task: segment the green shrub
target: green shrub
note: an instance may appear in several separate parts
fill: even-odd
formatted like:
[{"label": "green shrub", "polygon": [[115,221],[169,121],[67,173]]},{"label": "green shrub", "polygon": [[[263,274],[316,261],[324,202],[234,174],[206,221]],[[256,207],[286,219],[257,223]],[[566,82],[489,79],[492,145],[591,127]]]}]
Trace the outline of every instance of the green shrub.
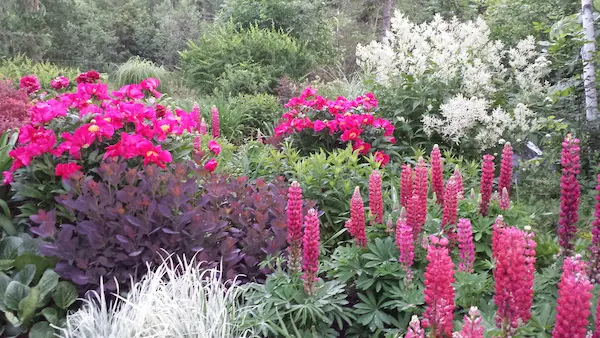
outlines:
[{"label": "green shrub", "polygon": [[[288,35],[279,31],[254,27],[241,31],[237,31],[232,23],[214,27],[205,33],[197,43],[190,43],[187,50],[181,52],[181,67],[190,86],[204,94],[222,91],[226,94],[253,93],[260,91],[272,92],[281,76],[287,75],[296,78],[305,75],[312,63],[312,58],[296,40]],[[239,83],[240,79],[251,79],[252,85],[239,88],[232,87],[232,84]],[[256,71],[260,76],[248,74]],[[225,79],[231,77],[231,82]]]},{"label": "green shrub", "polygon": [[307,44],[307,49],[322,61],[326,62],[336,55],[333,40],[333,28],[332,21],[327,17],[328,13],[324,2],[316,0],[263,0],[259,1],[249,0],[226,0],[218,19],[223,22],[233,22],[238,28],[247,29],[253,25],[267,29],[273,28],[284,31],[300,41]]},{"label": "green shrub", "polygon": [[37,62],[32,60],[25,56],[18,56],[9,59],[0,59],[0,78],[7,78],[18,83],[21,77],[28,75],[35,75],[38,79],[42,88],[46,89],[50,88],[50,81],[58,76],[67,76],[72,82],[80,72],[78,68],[62,67],[49,62]]},{"label": "green shrub", "polygon": [[140,83],[143,80],[149,78],[155,78],[161,81],[161,86],[158,88],[159,92],[168,92],[168,84],[170,76],[169,72],[163,66],[158,66],[154,63],[152,61],[143,59],[136,55],[118,67],[110,76],[110,80],[119,87],[124,85]]},{"label": "green shrub", "polygon": [[259,129],[262,133],[266,133],[272,130],[272,125],[279,116],[282,110],[282,107],[274,96],[267,94],[260,94],[252,95],[248,94],[246,95],[239,95],[231,100],[229,109],[231,110],[234,115],[243,120],[243,134],[247,136],[252,134],[255,130]]}]

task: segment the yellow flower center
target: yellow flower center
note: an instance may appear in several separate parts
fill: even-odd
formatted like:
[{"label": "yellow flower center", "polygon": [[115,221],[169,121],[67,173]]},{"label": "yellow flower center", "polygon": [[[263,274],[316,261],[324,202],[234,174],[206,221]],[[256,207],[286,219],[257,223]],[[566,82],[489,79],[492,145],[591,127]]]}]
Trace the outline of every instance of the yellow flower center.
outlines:
[{"label": "yellow flower center", "polygon": [[109,117],[107,117],[103,119],[105,120],[105,121],[110,123],[111,122],[111,118]]},{"label": "yellow flower center", "polygon": [[349,138],[352,139],[356,137],[357,136],[356,133],[353,132],[349,134]]},{"label": "yellow flower center", "polygon": [[100,127],[96,125],[91,125],[88,129],[89,132],[95,133],[99,131],[100,129]]},{"label": "yellow flower center", "polygon": [[91,145],[89,144],[85,144],[81,147],[84,149],[86,149]]},{"label": "yellow flower center", "polygon": [[158,154],[154,151],[149,151],[146,153],[146,157],[157,156]]},{"label": "yellow flower center", "polygon": [[164,132],[165,132],[169,131],[170,127],[169,125],[163,125],[159,128]]}]

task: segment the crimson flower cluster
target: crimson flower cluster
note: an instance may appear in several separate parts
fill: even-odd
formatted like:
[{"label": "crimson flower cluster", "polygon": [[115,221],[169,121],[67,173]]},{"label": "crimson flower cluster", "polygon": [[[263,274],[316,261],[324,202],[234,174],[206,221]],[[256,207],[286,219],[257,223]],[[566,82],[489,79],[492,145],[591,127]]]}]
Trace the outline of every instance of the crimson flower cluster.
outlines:
[{"label": "crimson flower cluster", "polygon": [[559,284],[556,319],[552,337],[555,338],[585,338],[587,335],[588,318],[590,314],[593,284],[589,280],[585,272],[585,263],[578,256],[565,258],[563,268],[563,273]]},{"label": "crimson flower cluster", "polygon": [[494,170],[495,167],[494,162],[494,156],[489,154],[483,155],[482,171],[480,185],[481,200],[480,205],[480,212],[482,216],[487,216],[489,206],[493,190]]},{"label": "crimson flower cluster", "polygon": [[457,228],[457,234],[459,251],[460,257],[460,261],[458,270],[461,271],[471,273],[473,272],[473,264],[475,260],[475,248],[473,240],[472,227],[471,223],[468,219],[460,218]]},{"label": "crimson flower cluster", "polygon": [[303,277],[305,285],[305,292],[312,296],[315,292],[315,284],[317,277],[318,268],[319,264],[318,260],[319,254],[320,232],[320,225],[316,209],[310,209],[305,218],[305,226],[303,240],[303,258],[302,267],[304,272]]},{"label": "crimson flower cluster", "polygon": [[433,190],[436,195],[436,200],[439,204],[443,206],[444,202],[444,191],[443,170],[443,166],[441,154],[439,147],[436,143],[432,150],[430,155],[431,167],[431,172],[432,186]]},{"label": "crimson flower cluster", "polygon": [[[73,92],[57,93],[54,97],[48,96],[41,100],[35,101],[30,110],[30,122],[21,127],[17,147],[8,154],[15,160],[10,169],[4,173],[4,184],[12,183],[14,171],[30,165],[36,158],[46,155],[54,156],[60,163],[67,162],[68,167],[57,168],[57,176],[66,177],[68,173],[76,173],[84,157],[83,151],[93,146],[98,147],[103,159],[119,157],[125,159],[140,158],[145,166],[152,163],[162,168],[172,161],[171,153],[161,147],[166,140],[186,133],[197,134],[200,116],[177,109],[173,111],[159,105],[146,104],[145,98],[148,92],[157,99],[162,95],[155,89],[161,84],[157,79],[149,78],[138,84],[126,85],[109,95],[107,84],[96,82],[99,77],[98,73],[91,71],[77,76],[77,89]],[[221,147],[213,140],[209,145],[210,151],[217,156]],[[213,171],[218,163],[212,158],[205,165],[206,170]],[[22,79],[21,83],[30,86],[34,82],[30,77]],[[58,134],[55,130],[62,130],[66,126],[75,128]]]},{"label": "crimson flower cluster", "polygon": [[302,198],[302,189],[297,181],[293,181],[288,190],[287,199],[288,197],[287,206],[287,222],[288,236],[287,240],[289,245],[290,269],[293,271],[300,271],[300,263],[302,252],[302,207],[303,203]]},{"label": "crimson flower cluster", "polygon": [[383,224],[383,207],[382,184],[382,180],[381,175],[378,170],[374,170],[371,174],[369,178],[369,205],[370,211],[374,218],[373,222],[377,224]]},{"label": "crimson flower cluster", "polygon": [[580,186],[576,176],[580,173],[579,153],[580,149],[579,144],[579,139],[573,137],[569,134],[564,140],[562,144],[561,162],[562,168],[561,185],[561,195],[560,214],[558,234],[559,234],[559,244],[568,254],[573,248],[572,238],[573,239],[577,230],[575,225],[578,220],[578,213],[580,194]]},{"label": "crimson flower cluster", "polygon": [[354,239],[356,244],[362,247],[366,247],[367,244],[365,219],[364,204],[362,197],[360,193],[359,187],[356,187],[351,200],[350,207],[351,215],[350,219],[346,223],[346,227],[351,235]]},{"label": "crimson flower cluster", "polygon": [[373,112],[378,106],[378,102],[371,92],[351,100],[341,96],[335,100],[331,100],[318,95],[316,89],[308,87],[297,97],[292,98],[284,107],[290,110],[283,114],[281,120],[275,128],[275,136],[283,136],[294,135],[304,132],[309,135],[324,136],[328,135],[343,145],[350,143],[356,151],[363,155],[372,153],[377,161],[383,166],[389,162],[389,155],[381,150],[373,149],[375,141],[380,140],[375,144],[395,143],[394,132],[394,126],[388,120],[375,116]]},{"label": "crimson flower cluster", "polygon": [[508,335],[512,334],[519,324],[527,322],[531,317],[530,309],[533,303],[533,290],[535,265],[535,243],[533,239],[533,234],[514,227],[505,226],[500,217],[493,228],[492,246],[494,251],[493,256],[495,260],[494,278],[495,282],[495,290],[494,301],[497,306],[496,324]]},{"label": "crimson flower cluster", "polygon": [[451,337],[452,333],[455,304],[454,302],[455,292],[452,284],[455,282],[454,275],[454,265],[449,254],[448,241],[446,238],[439,238],[435,236],[430,236],[427,248],[427,258],[428,264],[424,274],[425,282],[424,298],[427,306],[423,316],[423,327],[432,329],[433,336],[438,337],[446,336]]}]

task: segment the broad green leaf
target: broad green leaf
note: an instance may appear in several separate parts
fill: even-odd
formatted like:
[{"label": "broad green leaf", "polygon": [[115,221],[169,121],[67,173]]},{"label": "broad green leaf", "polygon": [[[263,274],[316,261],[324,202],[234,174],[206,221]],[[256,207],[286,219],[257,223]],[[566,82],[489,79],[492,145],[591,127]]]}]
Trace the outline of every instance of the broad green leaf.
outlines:
[{"label": "broad green leaf", "polygon": [[54,325],[56,325],[58,322],[58,312],[55,308],[51,307],[45,307],[41,312],[41,313],[47,321]]},{"label": "broad green leaf", "polygon": [[34,325],[30,330],[29,334],[29,338],[53,338],[54,336],[55,331],[50,325],[48,322],[42,321],[44,322],[39,322]]},{"label": "broad green leaf", "polygon": [[31,320],[35,314],[40,295],[38,290],[35,288],[31,288],[28,296],[22,299],[19,303],[18,308],[19,306],[18,312],[20,321],[22,325],[28,325]]},{"label": "broad green leaf", "polygon": [[31,254],[23,254],[16,259],[14,264],[16,269],[23,269],[27,265],[34,265],[36,268],[36,272],[34,277],[34,281],[38,281],[46,270],[55,266],[56,259],[48,257],[42,257],[37,255]]},{"label": "broad green leaf", "polygon": [[64,310],[68,309],[73,303],[77,300],[78,294],[77,290],[74,285],[70,283],[65,281],[60,281],[56,287],[56,290],[53,296],[54,301],[58,307]]},{"label": "broad green leaf", "polygon": [[0,259],[17,259],[18,255],[19,248],[23,241],[21,238],[12,236],[7,236],[0,241]]},{"label": "broad green leaf", "polygon": [[37,284],[36,288],[39,289],[40,296],[40,300],[41,300],[54,291],[59,281],[59,275],[51,269],[47,269],[43,274],[41,278]]},{"label": "broad green leaf", "polygon": [[13,310],[18,310],[20,301],[29,295],[30,291],[29,287],[19,282],[15,281],[11,281],[6,289],[4,296],[4,303],[7,308]]},{"label": "broad green leaf", "polygon": [[32,264],[27,264],[29,265],[26,265],[21,269],[19,271],[13,278],[13,280],[17,281],[25,285],[29,285],[33,280],[35,276],[36,270],[36,266]]}]

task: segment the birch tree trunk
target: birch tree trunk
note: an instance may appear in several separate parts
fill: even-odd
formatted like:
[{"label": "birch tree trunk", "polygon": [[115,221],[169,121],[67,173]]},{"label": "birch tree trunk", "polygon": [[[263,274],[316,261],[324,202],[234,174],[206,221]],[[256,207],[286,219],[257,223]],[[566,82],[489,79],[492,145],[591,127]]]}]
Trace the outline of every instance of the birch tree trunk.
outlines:
[{"label": "birch tree trunk", "polygon": [[391,17],[393,8],[393,4],[394,0],[383,0],[383,8],[382,23],[382,27],[380,35],[381,38],[384,38],[386,34],[391,28]]},{"label": "birch tree trunk", "polygon": [[585,96],[586,118],[589,121],[595,121],[598,117],[598,99],[595,84],[595,66],[593,60],[596,48],[595,43],[595,36],[593,18],[593,13],[592,0],[582,0],[582,22],[586,41],[581,51],[584,70],[583,72]]}]

